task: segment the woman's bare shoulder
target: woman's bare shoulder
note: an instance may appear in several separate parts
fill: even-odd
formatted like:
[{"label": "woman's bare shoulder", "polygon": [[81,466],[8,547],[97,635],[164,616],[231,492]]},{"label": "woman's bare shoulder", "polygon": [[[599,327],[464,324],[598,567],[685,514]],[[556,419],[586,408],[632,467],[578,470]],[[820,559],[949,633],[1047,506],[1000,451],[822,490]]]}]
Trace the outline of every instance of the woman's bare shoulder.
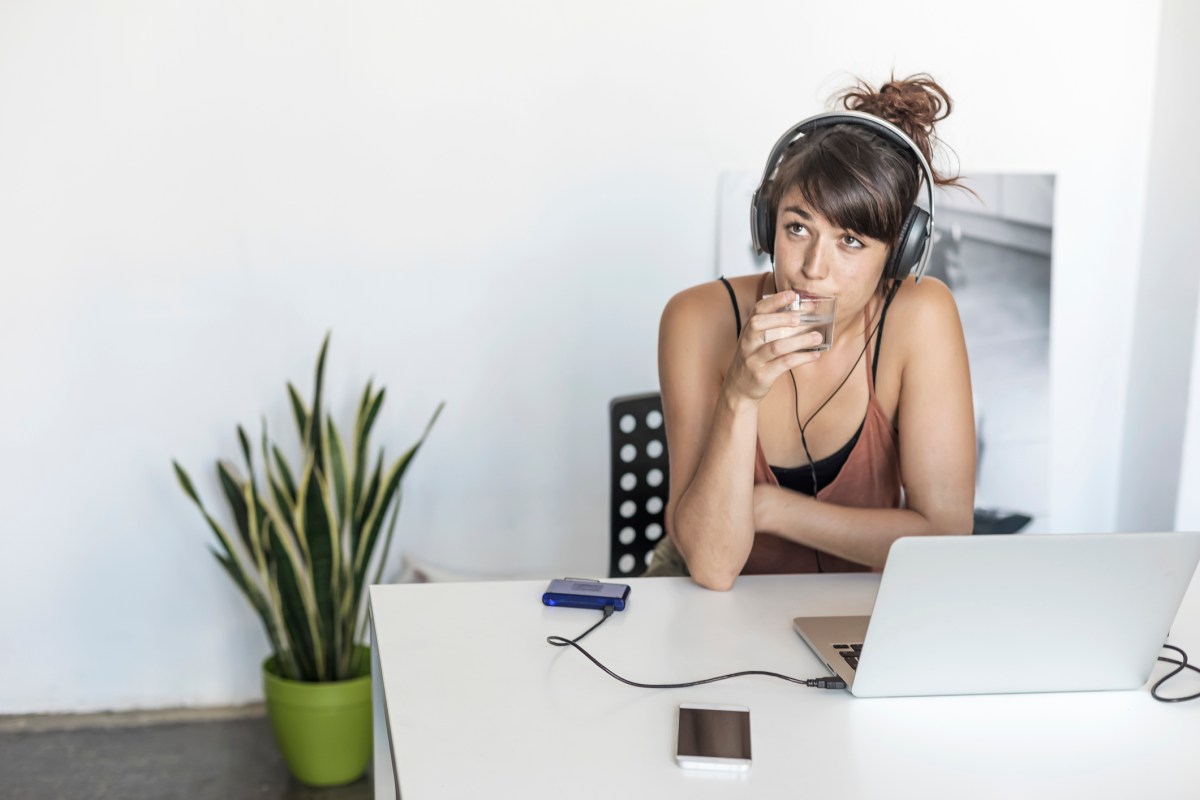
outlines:
[{"label": "woman's bare shoulder", "polygon": [[961,345],[963,335],[961,322],[953,295],[948,287],[940,280],[926,276],[919,283],[911,278],[902,283],[888,312],[887,330],[894,343],[902,343],[904,351],[911,353],[945,344],[957,346]]},{"label": "woman's bare shoulder", "polygon": [[897,293],[889,311],[889,322],[892,318],[903,320],[905,327],[919,330],[925,326],[937,327],[948,323],[959,324],[957,308],[952,292],[941,280],[931,277],[925,277],[918,283],[914,278],[904,281]]},{"label": "woman's bare shoulder", "polygon": [[[727,288],[718,278],[680,291],[669,300],[663,314],[664,323],[668,320],[701,325],[718,329],[723,322],[734,332],[736,319]],[[757,300],[757,288],[761,279],[759,275],[752,274],[727,279],[734,290],[738,305],[738,312],[744,324]]]},{"label": "woman's bare shoulder", "polygon": [[[690,367],[715,376],[723,375],[738,341],[737,321],[727,289],[719,279],[682,290],[669,300],[662,314],[659,333],[660,378],[663,370]],[[740,319],[743,325],[753,309],[759,276],[749,275],[729,279],[737,298]]]}]

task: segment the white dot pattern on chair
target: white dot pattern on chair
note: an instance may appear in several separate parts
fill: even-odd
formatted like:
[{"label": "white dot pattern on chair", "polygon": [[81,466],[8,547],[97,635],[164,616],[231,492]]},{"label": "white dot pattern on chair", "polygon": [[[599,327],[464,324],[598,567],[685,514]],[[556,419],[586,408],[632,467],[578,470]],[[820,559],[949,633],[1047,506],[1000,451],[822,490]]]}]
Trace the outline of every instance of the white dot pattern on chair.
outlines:
[{"label": "white dot pattern on chair", "polygon": [[642,573],[644,560],[647,565],[656,542],[665,534],[663,516],[669,485],[669,474],[661,399],[656,392],[613,399],[609,409],[610,455],[610,570],[612,577],[631,577]]},{"label": "white dot pattern on chair", "polygon": [[646,554],[644,558],[645,565],[648,567],[653,560],[654,555],[654,551],[650,549]]}]

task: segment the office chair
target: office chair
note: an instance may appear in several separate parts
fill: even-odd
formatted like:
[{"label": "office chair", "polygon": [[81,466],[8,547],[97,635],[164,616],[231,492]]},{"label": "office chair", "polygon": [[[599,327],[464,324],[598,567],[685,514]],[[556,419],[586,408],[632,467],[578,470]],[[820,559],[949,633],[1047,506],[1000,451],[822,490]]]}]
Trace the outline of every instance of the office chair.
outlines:
[{"label": "office chair", "polygon": [[609,577],[636,577],[646,569],[653,550],[664,534],[664,510],[668,494],[669,472],[661,398],[658,392],[614,398],[610,403],[610,556]]}]

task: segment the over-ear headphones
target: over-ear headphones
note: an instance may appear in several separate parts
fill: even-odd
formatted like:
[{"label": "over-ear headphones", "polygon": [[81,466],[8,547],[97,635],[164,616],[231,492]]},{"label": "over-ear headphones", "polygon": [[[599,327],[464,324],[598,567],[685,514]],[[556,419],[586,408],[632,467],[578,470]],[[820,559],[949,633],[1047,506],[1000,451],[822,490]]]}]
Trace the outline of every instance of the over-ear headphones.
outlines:
[{"label": "over-ear headphones", "polygon": [[805,119],[788,130],[773,147],[758,188],[754,192],[751,205],[751,233],[756,254],[768,253],[773,256],[775,225],[769,206],[768,189],[779,165],[789,148],[802,138],[818,130],[840,124],[849,124],[865,126],[899,148],[913,155],[922,171],[928,199],[928,211],[914,204],[902,224],[896,246],[891,251],[883,273],[885,281],[900,281],[911,273],[920,281],[928,263],[931,250],[934,219],[933,173],[922,152],[902,130],[890,122],[866,113],[847,110],[819,114]]}]

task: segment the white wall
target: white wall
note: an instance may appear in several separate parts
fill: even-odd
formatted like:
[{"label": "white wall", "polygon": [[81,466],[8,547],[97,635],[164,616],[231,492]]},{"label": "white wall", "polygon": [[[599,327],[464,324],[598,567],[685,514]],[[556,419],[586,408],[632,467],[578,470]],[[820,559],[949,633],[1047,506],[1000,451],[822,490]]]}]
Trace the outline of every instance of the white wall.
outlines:
[{"label": "white wall", "polygon": [[1188,488],[1178,482],[1183,458],[1182,434],[1187,413],[1191,366],[1194,361],[1192,342],[1200,296],[1200,273],[1195,222],[1200,211],[1196,190],[1200,183],[1200,159],[1196,155],[1195,135],[1200,126],[1200,112],[1194,100],[1196,79],[1200,74],[1200,58],[1195,35],[1200,29],[1200,5],[1186,0],[1166,0],[1163,4],[1154,101],[1143,240],[1133,340],[1134,357],[1130,365],[1124,437],[1118,527],[1129,530],[1171,530],[1176,524],[1177,505]]},{"label": "white wall", "polygon": [[[1194,132],[1200,128],[1200,112],[1190,98],[1195,94],[1194,77],[1200,73],[1200,56],[1194,48],[1196,30],[1200,30],[1200,6],[1185,0],[1167,0],[1163,4],[1162,43],[1155,103],[1155,145],[1151,162],[1151,201],[1147,203],[1147,254],[1159,274],[1160,294],[1154,298],[1171,311],[1174,325],[1163,332],[1182,341],[1181,348],[1169,344],[1161,349],[1159,380],[1168,381],[1167,389],[1187,391],[1184,404],[1174,397],[1167,398],[1170,410],[1183,413],[1182,436],[1176,426],[1177,439],[1167,439],[1161,451],[1163,458],[1178,459],[1180,478],[1172,493],[1160,495],[1175,500],[1175,529],[1200,531],[1200,296],[1200,249],[1196,237],[1196,221],[1200,216],[1200,198],[1195,190],[1200,183],[1200,162],[1195,155]],[[1159,232],[1151,249],[1151,226]],[[1157,441],[1163,441],[1162,432],[1150,431]],[[1180,291],[1181,297],[1171,297],[1171,291]]]},{"label": "white wall", "polygon": [[1200,316],[1192,344],[1193,355],[1186,419],[1182,436],[1180,476],[1176,501],[1176,515],[1174,523],[1175,530],[1200,531]]},{"label": "white wall", "polygon": [[[233,703],[259,696],[257,664],[266,647],[255,620],[204,550],[210,538],[171,480],[172,456],[197,471],[236,452],[233,425],[267,416],[277,432],[287,428],[284,379],[305,385],[322,332],[334,330],[329,377],[335,410],[343,413],[370,374],[391,389],[380,432],[394,451],[410,443],[439,399],[449,405],[408,479],[398,545],[437,563],[493,573],[604,572],[607,523],[607,400],[616,394],[654,388],[657,315],[671,293],[712,276],[717,176],[722,169],[757,169],[780,130],[813,111],[850,76],[930,70],[958,100],[943,133],[967,171],[1057,172],[1054,293],[1052,517],[1064,530],[1113,527],[1120,437],[1104,432],[1123,415],[1133,304],[1143,207],[1158,5],[1125,1],[1097,14],[1093,4],[1014,2],[1001,14],[947,0],[912,6],[872,0],[850,14],[833,3],[616,1],[601,6],[530,0],[511,3],[115,2],[10,1],[0,6],[0,339],[0,713]],[[1121,124],[1095,126],[1116,104]]]}]

